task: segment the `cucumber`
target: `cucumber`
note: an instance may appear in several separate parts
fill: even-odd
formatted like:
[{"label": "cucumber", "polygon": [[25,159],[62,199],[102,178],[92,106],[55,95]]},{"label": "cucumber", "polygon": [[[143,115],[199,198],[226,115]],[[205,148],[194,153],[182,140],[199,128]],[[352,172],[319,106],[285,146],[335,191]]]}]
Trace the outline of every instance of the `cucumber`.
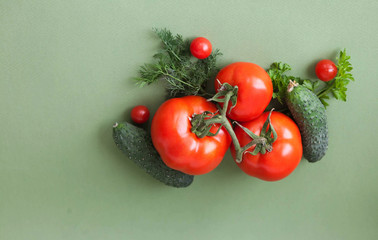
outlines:
[{"label": "cucumber", "polygon": [[137,165],[146,171],[150,175],[156,179],[169,186],[180,188],[189,186],[193,182],[194,176],[186,174],[168,167],[162,160],[153,145],[150,135],[143,129],[135,126],[127,122],[113,124],[113,138],[116,145],[125,155]]},{"label": "cucumber", "polygon": [[290,81],[287,91],[286,98],[286,102],[291,113],[301,132],[304,158],[311,162],[317,162],[324,156],[328,148],[328,131],[326,111],[324,106],[316,95],[316,94],[307,88],[294,82]]}]

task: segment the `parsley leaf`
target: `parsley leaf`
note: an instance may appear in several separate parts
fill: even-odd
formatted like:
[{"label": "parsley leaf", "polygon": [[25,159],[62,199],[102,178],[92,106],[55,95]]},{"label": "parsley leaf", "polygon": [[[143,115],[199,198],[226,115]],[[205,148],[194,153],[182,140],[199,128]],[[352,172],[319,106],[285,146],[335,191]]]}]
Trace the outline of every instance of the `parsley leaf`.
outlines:
[{"label": "parsley leaf", "polygon": [[284,104],[287,88],[290,81],[291,80],[303,85],[313,91],[315,90],[318,84],[307,79],[301,79],[301,78],[288,75],[285,74],[286,72],[291,70],[291,68],[289,64],[280,62],[273,62],[267,72],[272,80],[273,86],[273,99],[277,98],[278,101],[282,104]]},{"label": "parsley leaf", "polygon": [[332,96],[338,100],[346,101],[347,97],[346,93],[347,89],[347,85],[348,85],[350,81],[354,81],[354,78],[351,72],[353,68],[350,62],[350,57],[346,53],[345,48],[342,52],[341,50],[339,56],[337,59],[338,63],[337,62],[337,67],[338,71],[336,77],[331,81],[326,83],[326,87],[317,93],[317,95],[324,105],[328,106],[327,100],[329,99],[329,93],[332,93]]},{"label": "parsley leaf", "polygon": [[346,96],[347,86],[350,81],[354,81],[354,78],[351,72],[353,68],[350,62],[350,57],[346,53],[345,48],[342,52],[341,50],[338,58],[337,56],[337,66],[338,72],[335,78],[331,81],[325,83],[321,85],[319,80],[314,81],[307,79],[302,79],[298,77],[290,76],[286,75],[287,71],[291,70],[290,65],[280,62],[274,62],[267,71],[272,81],[273,85],[273,98],[277,98],[281,104],[284,104],[285,94],[286,94],[288,83],[292,80],[302,85],[315,93],[318,97],[325,107],[329,106],[328,101],[330,99],[330,95],[339,100],[346,101]]}]

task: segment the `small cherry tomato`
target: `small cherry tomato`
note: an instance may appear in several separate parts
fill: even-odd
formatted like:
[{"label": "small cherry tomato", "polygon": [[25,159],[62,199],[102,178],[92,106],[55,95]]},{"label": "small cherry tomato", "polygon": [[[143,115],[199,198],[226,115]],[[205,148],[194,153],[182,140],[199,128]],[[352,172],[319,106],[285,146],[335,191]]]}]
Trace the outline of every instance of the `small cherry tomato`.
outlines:
[{"label": "small cherry tomato", "polygon": [[131,112],[131,117],[132,121],[133,121],[138,124],[142,124],[148,121],[150,113],[148,108],[146,106],[142,105],[138,105],[133,108]]},{"label": "small cherry tomato", "polygon": [[192,41],[190,46],[190,50],[193,56],[199,59],[204,59],[211,55],[212,50],[212,46],[209,40],[203,37],[199,37],[197,38],[196,38]]},{"label": "small cherry tomato", "polygon": [[333,61],[327,59],[323,59],[317,63],[315,68],[315,72],[318,78],[323,81],[327,82],[335,78],[337,74],[337,68]]}]

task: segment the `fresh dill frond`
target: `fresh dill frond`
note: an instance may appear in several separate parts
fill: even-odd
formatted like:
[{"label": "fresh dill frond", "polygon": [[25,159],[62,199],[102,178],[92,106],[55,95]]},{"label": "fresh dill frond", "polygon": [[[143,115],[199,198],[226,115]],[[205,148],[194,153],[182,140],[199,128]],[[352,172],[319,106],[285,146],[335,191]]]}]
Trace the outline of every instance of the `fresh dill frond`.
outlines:
[{"label": "fresh dill frond", "polygon": [[205,59],[196,59],[191,55],[190,48],[191,41],[188,39],[184,39],[180,34],[174,35],[168,30],[164,28],[162,29],[154,29],[154,31],[161,41],[162,43],[162,47],[157,53],[153,55],[154,63],[145,64],[139,68],[139,77],[135,78],[138,85],[142,87],[163,80],[165,84],[169,97],[173,97],[189,95],[199,95],[204,96],[209,94],[208,90],[206,89],[207,81],[214,79],[219,69],[216,64],[217,56],[218,58],[221,54],[219,50],[215,49],[209,57]]}]

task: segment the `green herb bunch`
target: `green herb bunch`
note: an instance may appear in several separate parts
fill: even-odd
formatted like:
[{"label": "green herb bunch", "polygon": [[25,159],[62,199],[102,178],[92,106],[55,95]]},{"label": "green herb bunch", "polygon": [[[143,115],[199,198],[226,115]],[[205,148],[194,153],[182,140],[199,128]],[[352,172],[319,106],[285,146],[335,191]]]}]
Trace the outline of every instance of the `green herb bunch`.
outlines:
[{"label": "green herb bunch", "polygon": [[288,85],[290,80],[295,81],[300,84],[304,86],[315,93],[326,108],[330,104],[327,102],[330,98],[330,93],[335,99],[339,100],[346,101],[346,96],[347,86],[350,81],[354,81],[354,77],[352,76],[351,72],[353,68],[350,62],[350,57],[346,53],[345,49],[339,53],[339,57],[337,57],[337,67],[338,71],[336,76],[333,80],[326,83],[322,85],[319,80],[313,81],[308,79],[304,79],[297,77],[286,75],[286,72],[291,70],[290,65],[280,62],[274,62],[267,71],[272,80],[273,86],[273,98],[277,99],[283,105]]},{"label": "green herb bunch", "polygon": [[140,67],[139,74],[140,76],[135,79],[138,85],[142,87],[156,82],[161,80],[165,81],[166,87],[169,97],[176,97],[190,95],[210,96],[210,94],[206,88],[208,80],[214,79],[214,78],[219,70],[216,65],[216,61],[218,56],[222,55],[218,49],[215,49],[207,59],[195,59],[190,52],[190,45],[191,41],[187,39],[184,40],[182,36],[178,34],[174,36],[169,30],[165,29],[153,29],[162,42],[162,47],[159,52],[152,56],[156,62],[149,64],[145,64]]},{"label": "green herb bunch", "polygon": [[350,62],[350,57],[346,53],[345,48],[342,52],[341,50],[339,56],[337,59],[338,63],[337,64],[337,68],[338,70],[337,75],[334,80],[326,83],[326,87],[316,93],[321,101],[322,101],[323,105],[328,106],[327,100],[329,99],[329,93],[332,93],[332,96],[338,100],[346,101],[346,96],[347,86],[350,81],[354,81],[354,78],[351,72],[353,68]]}]

